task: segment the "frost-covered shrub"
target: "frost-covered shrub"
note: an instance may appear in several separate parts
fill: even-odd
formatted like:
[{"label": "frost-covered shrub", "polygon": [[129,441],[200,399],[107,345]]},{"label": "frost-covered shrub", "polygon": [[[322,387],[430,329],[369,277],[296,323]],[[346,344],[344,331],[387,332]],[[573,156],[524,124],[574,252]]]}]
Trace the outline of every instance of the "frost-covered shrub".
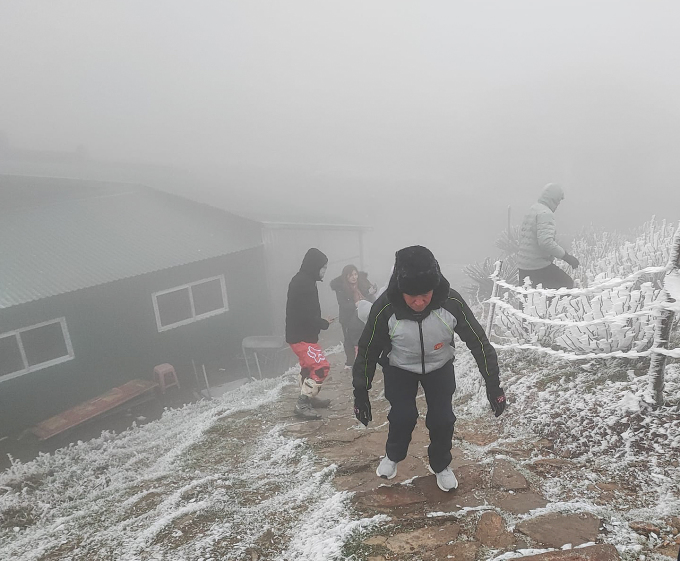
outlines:
[{"label": "frost-covered shrub", "polygon": [[[506,342],[535,344],[576,353],[642,352],[652,346],[654,334],[654,319],[651,307],[661,294],[662,278],[665,273],[643,275],[615,287],[577,295],[565,294],[549,295],[539,292],[521,294],[510,291],[501,291],[501,297],[514,308],[531,317],[569,322],[590,322],[604,318],[609,320],[580,326],[558,325],[528,321],[499,306],[496,314],[494,334]],[[581,262],[576,279],[581,287],[593,288],[609,279],[621,279],[648,267],[664,266],[669,260],[676,227],[663,221],[659,223],[653,218],[629,236],[618,233],[587,231],[574,241],[572,250]],[[619,317],[645,310],[650,312],[632,317]]]},{"label": "frost-covered shrub", "polygon": [[[665,221],[660,222],[653,218],[630,234],[599,231],[592,229],[585,230],[572,244],[572,253],[578,257],[581,266],[573,272],[574,277],[584,287],[590,286],[606,279],[626,277],[635,272],[648,267],[663,266],[669,262],[673,238],[677,225]],[[640,279],[639,283],[660,281],[663,274],[656,274]]]},{"label": "frost-covered shrub", "polygon": [[[463,272],[473,283],[464,287],[465,293],[472,302],[481,304],[492,295],[493,282],[491,276],[495,270],[495,261],[488,257],[481,263],[473,263],[463,267]],[[516,256],[519,249],[519,226],[502,231],[495,244],[502,252],[501,256],[502,266],[499,273],[501,279],[512,283],[516,282],[518,271],[516,263]]]},{"label": "frost-covered shrub", "polygon": [[563,321],[580,322],[612,317],[612,321],[601,322],[583,326],[562,326],[527,321],[500,308],[496,316],[497,333],[503,334],[509,342],[538,344],[572,352],[584,352],[644,351],[653,344],[654,324],[651,313],[617,320],[617,316],[649,309],[661,291],[648,282],[637,288],[633,288],[633,283],[628,283],[615,288],[587,295],[568,295],[547,296],[542,293],[516,294],[507,292],[503,298],[525,314],[539,318]]},{"label": "frost-covered shrub", "polygon": [[[483,263],[475,263],[464,266],[462,271],[474,282],[464,287],[466,295],[472,303],[482,303],[492,295],[493,281],[490,277],[495,272],[495,262],[488,258],[486,258]],[[504,259],[500,273],[500,278],[509,282],[515,282],[518,270],[513,256],[509,256]]]}]

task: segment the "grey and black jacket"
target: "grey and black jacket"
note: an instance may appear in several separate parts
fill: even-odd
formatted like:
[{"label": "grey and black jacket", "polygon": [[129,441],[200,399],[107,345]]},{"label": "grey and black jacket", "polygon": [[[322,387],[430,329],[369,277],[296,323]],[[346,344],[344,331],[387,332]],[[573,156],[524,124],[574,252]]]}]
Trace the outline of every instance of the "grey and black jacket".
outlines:
[{"label": "grey and black jacket", "polygon": [[423,312],[417,314],[407,306],[393,276],[387,289],[373,304],[364,330],[358,344],[358,353],[353,368],[353,383],[355,396],[370,389],[378,360],[384,360],[392,366],[424,376],[454,359],[454,331],[464,341],[474,356],[488,389],[496,389],[500,386],[497,354],[471,310],[460,294],[450,286],[447,280],[442,276],[439,285],[435,288],[431,302]]}]

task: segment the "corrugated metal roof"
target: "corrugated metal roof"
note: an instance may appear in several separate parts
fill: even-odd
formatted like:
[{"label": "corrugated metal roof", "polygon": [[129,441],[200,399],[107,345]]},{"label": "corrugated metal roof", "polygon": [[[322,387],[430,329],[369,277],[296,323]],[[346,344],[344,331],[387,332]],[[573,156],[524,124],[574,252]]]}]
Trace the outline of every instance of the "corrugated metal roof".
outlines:
[{"label": "corrugated metal roof", "polygon": [[134,276],[220,256],[262,245],[261,224],[217,209],[143,187],[122,185],[116,190],[95,191],[101,194],[30,208],[20,208],[0,216],[0,309],[43,298]]}]

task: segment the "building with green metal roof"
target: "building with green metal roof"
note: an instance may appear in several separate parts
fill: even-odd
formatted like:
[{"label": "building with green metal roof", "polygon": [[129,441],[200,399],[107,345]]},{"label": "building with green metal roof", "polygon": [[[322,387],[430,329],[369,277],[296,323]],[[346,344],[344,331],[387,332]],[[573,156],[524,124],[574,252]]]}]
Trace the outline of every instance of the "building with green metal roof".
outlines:
[{"label": "building with green metal roof", "polygon": [[32,424],[134,378],[149,378],[155,364],[173,363],[181,380],[192,382],[194,375],[190,361],[205,363],[238,350],[244,336],[271,332],[262,224],[225,211],[139,185],[68,179],[0,175],[0,436]]}]

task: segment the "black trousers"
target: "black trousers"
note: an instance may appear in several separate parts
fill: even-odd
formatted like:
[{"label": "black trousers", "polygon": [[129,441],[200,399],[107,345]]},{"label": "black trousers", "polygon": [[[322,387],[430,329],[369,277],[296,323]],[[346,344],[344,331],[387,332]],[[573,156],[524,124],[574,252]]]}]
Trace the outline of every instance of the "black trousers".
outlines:
[{"label": "black trousers", "polygon": [[564,287],[571,289],[574,287],[574,280],[564,271],[552,263],[546,267],[536,270],[519,270],[519,286],[523,285],[525,277],[529,277],[534,288],[541,283],[543,288],[556,289]]},{"label": "black trousers", "polygon": [[385,395],[391,406],[388,416],[389,428],[385,454],[393,461],[398,462],[405,459],[418,416],[416,397],[419,384],[424,388],[427,405],[426,426],[429,430],[430,440],[428,455],[431,469],[437,473],[446,468],[451,461],[452,436],[456,419],[452,407],[452,399],[456,386],[453,362],[449,362],[441,368],[424,375],[419,375],[388,365],[383,366]]},{"label": "black trousers", "polygon": [[358,342],[355,343],[349,328],[346,324],[342,324],[343,338],[344,338],[343,343],[344,349],[346,356],[346,360],[345,364],[348,366],[352,366],[355,360],[356,354],[355,346]]},{"label": "black trousers", "polygon": [[358,317],[354,317],[345,323],[341,323],[344,341],[343,342],[344,349],[346,356],[346,365],[351,366],[354,364],[356,356],[356,347],[364,329],[365,325]]}]

